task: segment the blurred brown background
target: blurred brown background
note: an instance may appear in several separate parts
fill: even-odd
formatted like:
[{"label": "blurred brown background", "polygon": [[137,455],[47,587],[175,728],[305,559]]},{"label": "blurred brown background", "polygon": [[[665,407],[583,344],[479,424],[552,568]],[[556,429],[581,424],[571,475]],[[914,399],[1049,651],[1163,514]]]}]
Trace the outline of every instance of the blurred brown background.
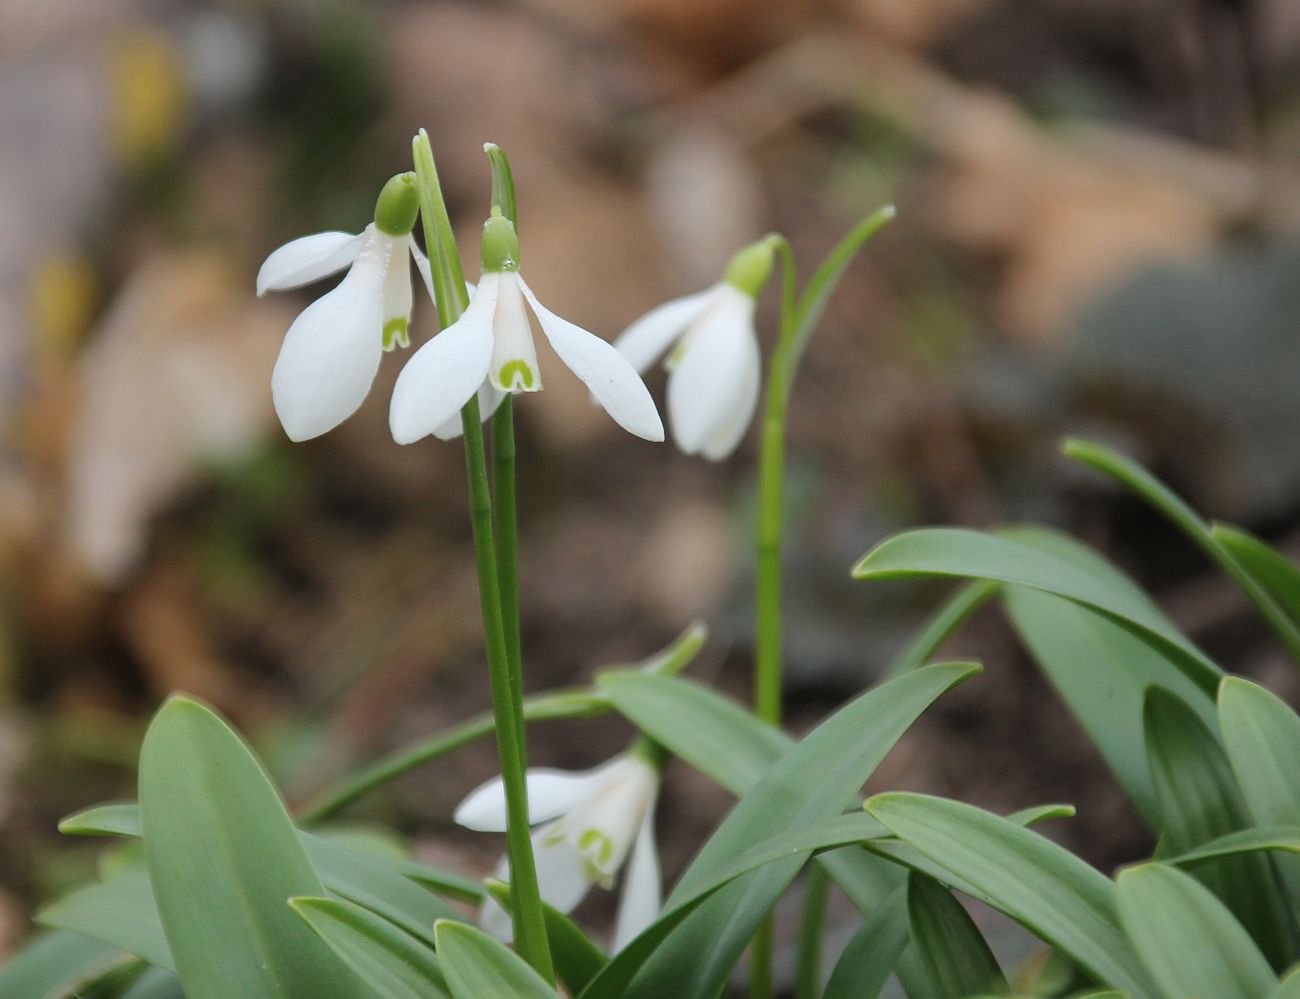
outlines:
[{"label": "blurred brown background", "polygon": [[[325,439],[290,447],[270,412],[269,375],[284,329],[319,287],[257,301],[252,278],[269,250],[303,232],[364,226],[382,180],[407,166],[410,135],[427,126],[470,262],[489,191],[483,140],[500,142],[514,161],[526,273],[549,306],[610,338],[657,301],[712,284],[733,248],[774,228],[791,238],[805,274],[861,214],[891,199],[901,214],[851,268],[805,360],[790,419],[788,604],[790,723],[799,730],[874,678],[942,590],[850,583],[847,567],[886,532],[923,523],[1038,519],[1081,533],[1137,575],[1224,664],[1286,686],[1289,674],[1234,592],[1145,509],[1055,458],[1061,432],[1098,435],[1151,465],[1203,509],[1290,545],[1300,504],[1300,5],[1288,0],[529,0],[366,3],[0,0],[0,956],[24,935],[32,906],[90,870],[96,847],[58,840],[56,818],[93,801],[132,796],[132,767],[147,714],[177,687],[210,699],[249,732],[293,798],[380,752],[487,706],[460,449],[431,442],[400,449],[387,438],[386,401],[399,361],[390,357],[364,410]],[[523,627],[530,689],[583,681],[597,665],[642,657],[700,615],[714,633],[694,672],[743,697],[750,654],[754,432],[730,462],[715,467],[621,435],[546,355],[546,392],[520,401]],[[1108,775],[991,611],[953,644],[989,667],[925,718],[889,760],[878,782],[956,795],[996,808],[1070,799],[1083,813],[1056,833],[1095,862],[1112,865],[1149,846]],[[450,829],[449,810],[495,763],[487,743],[365,800],[354,813],[395,823],[441,859],[486,871],[501,844]],[[705,779],[672,767],[659,822],[671,876],[729,803]],[[534,729],[534,761],[587,767],[624,744],[627,727],[610,718]],[[417,302],[415,338],[432,332],[432,308]],[[774,293],[767,294],[760,334],[770,344]]]}]

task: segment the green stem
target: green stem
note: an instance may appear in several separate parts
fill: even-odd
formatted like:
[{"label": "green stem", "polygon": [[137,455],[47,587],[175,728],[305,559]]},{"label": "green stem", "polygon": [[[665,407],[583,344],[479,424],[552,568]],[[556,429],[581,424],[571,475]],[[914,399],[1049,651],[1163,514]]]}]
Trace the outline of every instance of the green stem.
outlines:
[{"label": "green stem", "polygon": [[[507,851],[511,873],[512,910],[515,944],[520,955],[551,984],[555,979],[531,844],[525,776],[526,760],[522,704],[514,683],[503,614],[493,529],[493,514],[479,404],[475,394],[461,412],[469,490],[469,504],[490,681],[492,706],[507,809]],[[432,261],[440,323],[445,329],[455,322],[468,304],[463,275],[427,135],[422,129],[412,144],[428,253]]]},{"label": "green stem", "polygon": [[830,881],[828,874],[822,866],[814,864],[809,866],[804,891],[804,899],[796,967],[795,999],[817,999],[821,992],[821,966],[822,948]]},{"label": "green stem", "polygon": [[[298,820],[301,825],[317,824],[332,817],[360,798],[386,783],[492,733],[494,729],[494,716],[490,711],[464,721],[433,736],[396,750],[363,770],[319,792],[299,810]],[[553,691],[523,701],[524,722],[569,718],[589,717],[610,711],[608,701],[598,694],[583,687]]]},{"label": "green stem", "polygon": [[[780,328],[768,375],[760,449],[757,546],[754,697],[756,714],[778,727],[781,720],[783,677],[781,580],[786,417],[793,381],[803,353],[831,295],[848,264],[861,246],[895,215],[893,206],[886,206],[865,217],[839,243],[816,270],[801,295],[796,294],[795,262],[788,241],[778,234],[767,237],[781,258],[783,275]],[[765,997],[772,995],[773,924],[770,912],[753,941],[750,969],[750,996]]]},{"label": "green stem", "polygon": [[516,454],[513,421],[513,395],[506,395],[492,419],[493,503],[498,578],[508,656],[510,664],[513,695],[520,702],[524,697],[518,577],[515,458]]}]

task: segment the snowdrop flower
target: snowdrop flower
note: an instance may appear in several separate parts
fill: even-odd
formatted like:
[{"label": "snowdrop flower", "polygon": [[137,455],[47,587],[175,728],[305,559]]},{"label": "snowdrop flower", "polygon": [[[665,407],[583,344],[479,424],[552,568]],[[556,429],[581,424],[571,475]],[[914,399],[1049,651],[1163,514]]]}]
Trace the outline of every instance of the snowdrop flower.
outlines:
[{"label": "snowdrop flower", "polygon": [[[628,862],[613,940],[616,952],[655,920],[661,905],[660,872],[653,830],[653,815],[664,751],[647,740],[638,740],[631,750],[596,768],[582,773],[537,767],[526,772],[530,824],[541,824],[531,837],[542,899],[561,912],[569,913],[580,903],[594,882],[610,890],[619,867]],[[499,776],[471,792],[453,813],[456,823],[477,831],[505,832],[507,819],[504,785]],[[511,920],[504,910],[488,897],[480,914],[482,928],[507,941],[511,938]],[[503,857],[497,868],[497,876],[508,880],[508,860]]]},{"label": "snowdrop flower", "polygon": [[539,392],[542,382],[525,301],[560,359],[585,383],[599,403],[623,429],[651,441],[664,440],[663,426],[653,401],[636,371],[611,344],[544,308],[519,273],[519,245],[513,224],[495,209],[485,225],[482,246],[483,274],[462,317],[422,346],[405,365],[396,384],[390,408],[390,429],[398,444],[412,443],[431,433],[444,438],[456,433],[458,411],[481,389],[480,406],[498,403],[502,393]]},{"label": "snowdrop flower", "polygon": [[615,341],[615,347],[642,373],[659,357],[668,352],[668,419],[675,443],[687,455],[698,454],[717,462],[734,452],[749,424],[758,400],[761,371],[760,351],[754,328],[755,300],[769,278],[773,263],[773,247],[765,240],[744,248],[733,257],[722,280],[710,289],[660,305],[636,321]]},{"label": "snowdrop flower", "polygon": [[275,250],[262,265],[257,278],[257,295],[308,284],[348,267],[348,273],[334,289],[312,303],[295,319],[286,336],[272,374],[272,393],[276,412],[288,436],[296,442],[314,438],[336,427],[359,408],[368,393],[384,352],[408,345],[413,296],[408,259],[412,255],[425,275],[429,266],[410,236],[419,208],[414,174],[409,172],[392,177],[380,192],[373,221],[359,234],[327,232],[301,237]]}]

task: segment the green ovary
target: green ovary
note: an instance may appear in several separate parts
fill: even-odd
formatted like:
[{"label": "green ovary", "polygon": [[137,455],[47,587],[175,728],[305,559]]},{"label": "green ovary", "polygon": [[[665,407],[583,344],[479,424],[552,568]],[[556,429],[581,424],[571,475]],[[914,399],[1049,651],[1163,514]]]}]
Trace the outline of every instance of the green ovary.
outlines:
[{"label": "green ovary", "polygon": [[525,390],[529,390],[534,386],[535,376],[531,368],[525,361],[517,359],[503,364],[498,375],[500,384],[510,390],[521,387]]},{"label": "green ovary", "polygon": [[400,317],[387,320],[383,327],[382,334],[383,350],[392,351],[397,345],[405,348],[409,347],[409,339],[408,320]]},{"label": "green ovary", "polygon": [[587,877],[607,888],[612,882],[612,872],[607,871],[613,852],[613,844],[609,837],[599,830],[593,828],[584,831],[578,841],[579,851],[583,854]]}]

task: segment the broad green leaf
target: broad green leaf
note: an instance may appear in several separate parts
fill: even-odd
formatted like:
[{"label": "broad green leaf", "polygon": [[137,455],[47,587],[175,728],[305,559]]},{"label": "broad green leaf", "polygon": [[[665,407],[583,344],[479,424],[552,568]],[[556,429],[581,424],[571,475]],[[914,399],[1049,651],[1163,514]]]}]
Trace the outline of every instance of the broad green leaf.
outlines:
[{"label": "broad green leaf", "polygon": [[[1161,847],[1157,856],[1184,854],[1221,837],[1252,825],[1227,758],[1215,735],[1178,697],[1157,688],[1148,693],[1144,714],[1147,748],[1160,815]],[[1227,905],[1278,968],[1286,963],[1292,951],[1286,913],[1277,893],[1277,882],[1267,855],[1255,852],[1229,856],[1197,865],[1194,875]]]},{"label": "broad green leaf", "polygon": [[617,710],[636,725],[693,767],[710,776],[738,797],[750,790],[793,745],[793,740],[737,703],[694,681],[627,670],[602,673],[596,677],[596,686],[610,697]]},{"label": "broad green leaf", "polygon": [[1248,807],[1256,822],[1262,825],[1300,825],[1300,717],[1284,702],[1263,687],[1239,677],[1229,677],[1223,681],[1219,694],[1219,718],[1226,751]]},{"label": "broad green leaf", "polygon": [[904,532],[887,539],[861,559],[852,572],[858,579],[884,579],[920,576],[944,576],[983,579],[1040,590],[1069,599],[1115,618],[1173,657],[1192,680],[1212,694],[1223,671],[1177,629],[1151,601],[1134,586],[1119,587],[1109,575],[1101,575],[1072,560],[1020,540],[961,528],[929,528]]},{"label": "broad green leaf", "polygon": [[913,872],[908,877],[908,913],[912,954],[918,981],[927,999],[962,999],[973,994],[1007,992],[1008,985],[994,956],[966,910],[942,885],[926,875]]},{"label": "broad green leaf", "polygon": [[351,969],[379,996],[389,999],[436,999],[447,996],[435,954],[430,947],[366,908],[348,901],[339,899],[299,897],[291,900],[292,908]]},{"label": "broad green leaf", "polygon": [[1209,890],[1188,875],[1164,864],[1148,863],[1120,872],[1116,892],[1118,908],[1125,933],[1146,966],[1163,999],[1265,999],[1278,984],[1268,962],[1242,926]]},{"label": "broad green leaf", "polygon": [[367,994],[364,987],[286,903],[291,896],[322,896],[325,891],[269,778],[243,741],[211,709],[184,697],[173,697],[159,710],[146,733],[139,768],[141,815],[150,880],[176,968],[189,999],[255,999],[351,997]]},{"label": "broad green leaf", "polygon": [[555,999],[557,993],[521,958],[502,944],[476,928],[463,923],[440,921],[434,927],[441,967],[454,999],[485,999],[490,996],[511,997],[515,999]]},{"label": "broad green leaf", "polygon": [[896,961],[907,943],[909,933],[904,890],[900,888],[872,913],[853,934],[835,966],[825,989],[823,999],[876,999],[888,978]]},{"label": "broad green leaf", "polygon": [[[1239,677],[1227,677],[1221,685],[1218,701],[1220,727],[1227,754],[1248,810],[1257,825],[1266,827],[1279,825],[1300,826],[1300,718],[1287,704],[1263,687]],[[1275,863],[1287,886],[1289,900],[1300,900],[1300,858],[1276,857]]]},{"label": "broad green leaf", "polygon": [[1170,689],[1196,708],[1205,720],[1213,719],[1213,702],[1206,692],[1189,679],[1166,652],[1143,640],[1114,619],[1075,602],[1033,589],[1008,586],[1003,590],[1003,604],[1012,623],[1036,662],[1071,710],[1147,822],[1153,826],[1158,817],[1142,726],[1142,709],[1146,689],[1152,685]]},{"label": "broad green leaf", "polygon": [[[609,960],[606,954],[567,916],[543,901],[542,905],[548,940],[556,972],[560,982],[571,995],[578,995]],[[509,884],[491,878],[486,885],[488,892],[507,913],[512,912]]]},{"label": "broad green leaf", "polygon": [[[457,910],[414,882],[429,883],[445,890],[447,878],[440,870],[386,853],[358,849],[348,844],[353,838],[339,839],[327,833],[311,833],[299,830],[297,834],[324,887],[331,893],[369,908],[432,945],[432,923],[440,918],[458,918]],[[138,807],[133,804],[115,804],[92,808],[68,817],[59,824],[64,833],[139,836],[141,831]],[[453,886],[462,898],[465,893],[457,882],[468,880],[453,874]],[[470,899],[481,898],[481,890],[475,886]]]},{"label": "broad green leaf", "polygon": [[1187,503],[1147,470],[1130,459],[1100,444],[1078,439],[1067,439],[1063,444],[1063,453],[1114,477],[1143,498],[1179,528],[1228,574],[1254,604],[1295,656],[1300,657],[1300,627],[1279,605],[1270,592],[1238,559],[1230,547],[1223,544],[1210,527]]},{"label": "broad green leaf", "polygon": [[1211,526],[1210,532],[1217,542],[1226,548],[1288,614],[1293,621],[1300,622],[1300,568],[1289,558],[1252,534],[1231,525],[1216,523]]},{"label": "broad green leaf", "polygon": [[115,947],[77,933],[56,929],[35,938],[0,967],[0,996],[28,999],[62,999],[82,992],[94,982],[136,960],[133,956]]},{"label": "broad green leaf", "polygon": [[[666,901],[666,914],[698,898],[713,878],[753,845],[798,830],[803,826],[836,818],[853,800],[870,773],[911,723],[939,694],[979,669],[971,664],[941,664],[906,673],[867,692],[845,705],[790,750],[737,804],[698,854]],[[812,853],[802,851],[734,881],[680,922],[649,955],[644,945],[657,934],[654,926],[616,956],[584,993],[589,996],[715,996],[769,908]]]},{"label": "broad green leaf", "polygon": [[1145,974],[1120,931],[1114,900],[1114,886],[1106,877],[1055,843],[1006,819],[965,804],[924,795],[895,792],[875,796],[866,803],[867,810],[906,843],[928,859],[941,879],[1000,910],[1064,953],[1105,984],[1128,989],[1135,998],[1151,994]]},{"label": "broad green leaf", "polygon": [[49,904],[37,914],[36,920],[43,925],[75,932],[136,955],[151,963],[170,970],[176,969],[158,914],[149,880],[144,870],[137,869],[122,872],[109,880],[77,889]]}]

